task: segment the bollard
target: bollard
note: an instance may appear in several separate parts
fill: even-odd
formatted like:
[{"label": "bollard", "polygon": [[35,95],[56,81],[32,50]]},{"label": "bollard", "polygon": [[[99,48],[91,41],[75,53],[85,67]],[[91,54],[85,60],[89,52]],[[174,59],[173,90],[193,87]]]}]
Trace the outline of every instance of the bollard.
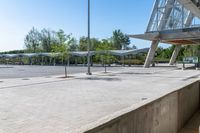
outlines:
[{"label": "bollard", "polygon": [[185,63],[183,63],[182,70],[185,70]]}]

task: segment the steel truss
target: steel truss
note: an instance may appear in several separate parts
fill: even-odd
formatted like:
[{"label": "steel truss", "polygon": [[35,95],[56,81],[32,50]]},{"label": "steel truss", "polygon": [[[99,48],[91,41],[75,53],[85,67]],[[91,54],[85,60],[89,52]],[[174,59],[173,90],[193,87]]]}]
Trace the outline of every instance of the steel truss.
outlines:
[{"label": "steel truss", "polygon": [[154,6],[153,9],[149,22],[146,32],[161,31],[166,30],[181,29],[193,27],[199,27],[200,22],[199,19],[194,16],[190,11],[185,8],[176,0],[155,0]]}]

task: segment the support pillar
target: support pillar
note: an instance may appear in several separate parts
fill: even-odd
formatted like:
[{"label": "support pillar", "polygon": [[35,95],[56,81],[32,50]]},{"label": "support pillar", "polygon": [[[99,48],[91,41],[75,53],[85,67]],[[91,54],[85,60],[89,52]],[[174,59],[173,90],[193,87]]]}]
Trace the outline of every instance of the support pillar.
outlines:
[{"label": "support pillar", "polygon": [[68,55],[67,60],[67,65],[69,68],[70,64],[70,57]]},{"label": "support pillar", "polygon": [[84,68],[86,64],[85,63],[85,57],[83,57],[83,66]]},{"label": "support pillar", "polygon": [[56,57],[54,57],[54,66],[56,66]]},{"label": "support pillar", "polygon": [[159,40],[156,40],[152,41],[152,44],[147,56],[144,66],[144,68],[149,68],[153,59],[154,59],[154,56],[159,43]]},{"label": "support pillar", "polygon": [[174,63],[175,63],[179,53],[181,49],[181,45],[177,45],[175,48],[171,58],[170,61],[169,65],[174,65]]},{"label": "support pillar", "polygon": [[122,67],[125,67],[125,56],[123,54],[122,59]]},{"label": "support pillar", "polygon": [[28,57],[29,61],[29,65],[32,65],[32,62],[31,57]]},{"label": "support pillar", "polygon": [[45,65],[44,64],[44,57],[42,55],[41,59],[42,57],[42,61],[41,66]]},{"label": "support pillar", "polygon": [[75,57],[75,66],[79,65],[78,64],[77,58],[79,58],[75,56],[74,59]]}]

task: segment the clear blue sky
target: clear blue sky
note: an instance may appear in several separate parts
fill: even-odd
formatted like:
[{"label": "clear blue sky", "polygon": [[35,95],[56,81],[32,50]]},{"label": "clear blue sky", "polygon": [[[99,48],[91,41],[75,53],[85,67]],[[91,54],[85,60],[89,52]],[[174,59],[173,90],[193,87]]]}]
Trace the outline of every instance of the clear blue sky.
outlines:
[{"label": "clear blue sky", "polygon": [[[53,30],[63,29],[67,34],[72,33],[74,37],[78,38],[82,36],[87,36],[87,0],[0,0],[0,51],[12,50],[17,49],[24,49],[24,37],[33,26],[39,30],[43,28],[49,28]],[[112,31],[116,29],[121,29],[124,33],[131,34],[136,34],[145,32],[152,8],[154,0],[91,0],[91,36],[101,39],[104,38],[108,38],[112,35]],[[150,42],[131,39],[131,43],[136,45],[139,48],[148,47],[150,46]]]}]

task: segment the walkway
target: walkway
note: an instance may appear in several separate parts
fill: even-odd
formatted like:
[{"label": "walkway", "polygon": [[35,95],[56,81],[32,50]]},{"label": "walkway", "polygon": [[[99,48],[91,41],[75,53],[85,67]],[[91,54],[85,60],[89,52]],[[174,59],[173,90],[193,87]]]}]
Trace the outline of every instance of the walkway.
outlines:
[{"label": "walkway", "polygon": [[57,78],[61,76],[29,78],[24,79],[20,78],[14,79],[0,79],[0,133],[70,133],[83,132],[93,127],[103,123],[109,119],[113,119],[127,111],[133,110],[139,107],[163,96],[198,79],[200,75],[200,71],[190,70],[183,71],[164,67],[166,68],[152,68],[148,69],[138,68],[125,68],[118,71],[114,71],[106,74],[97,72],[91,77],[85,76],[85,74],[76,74],[70,79]]}]

